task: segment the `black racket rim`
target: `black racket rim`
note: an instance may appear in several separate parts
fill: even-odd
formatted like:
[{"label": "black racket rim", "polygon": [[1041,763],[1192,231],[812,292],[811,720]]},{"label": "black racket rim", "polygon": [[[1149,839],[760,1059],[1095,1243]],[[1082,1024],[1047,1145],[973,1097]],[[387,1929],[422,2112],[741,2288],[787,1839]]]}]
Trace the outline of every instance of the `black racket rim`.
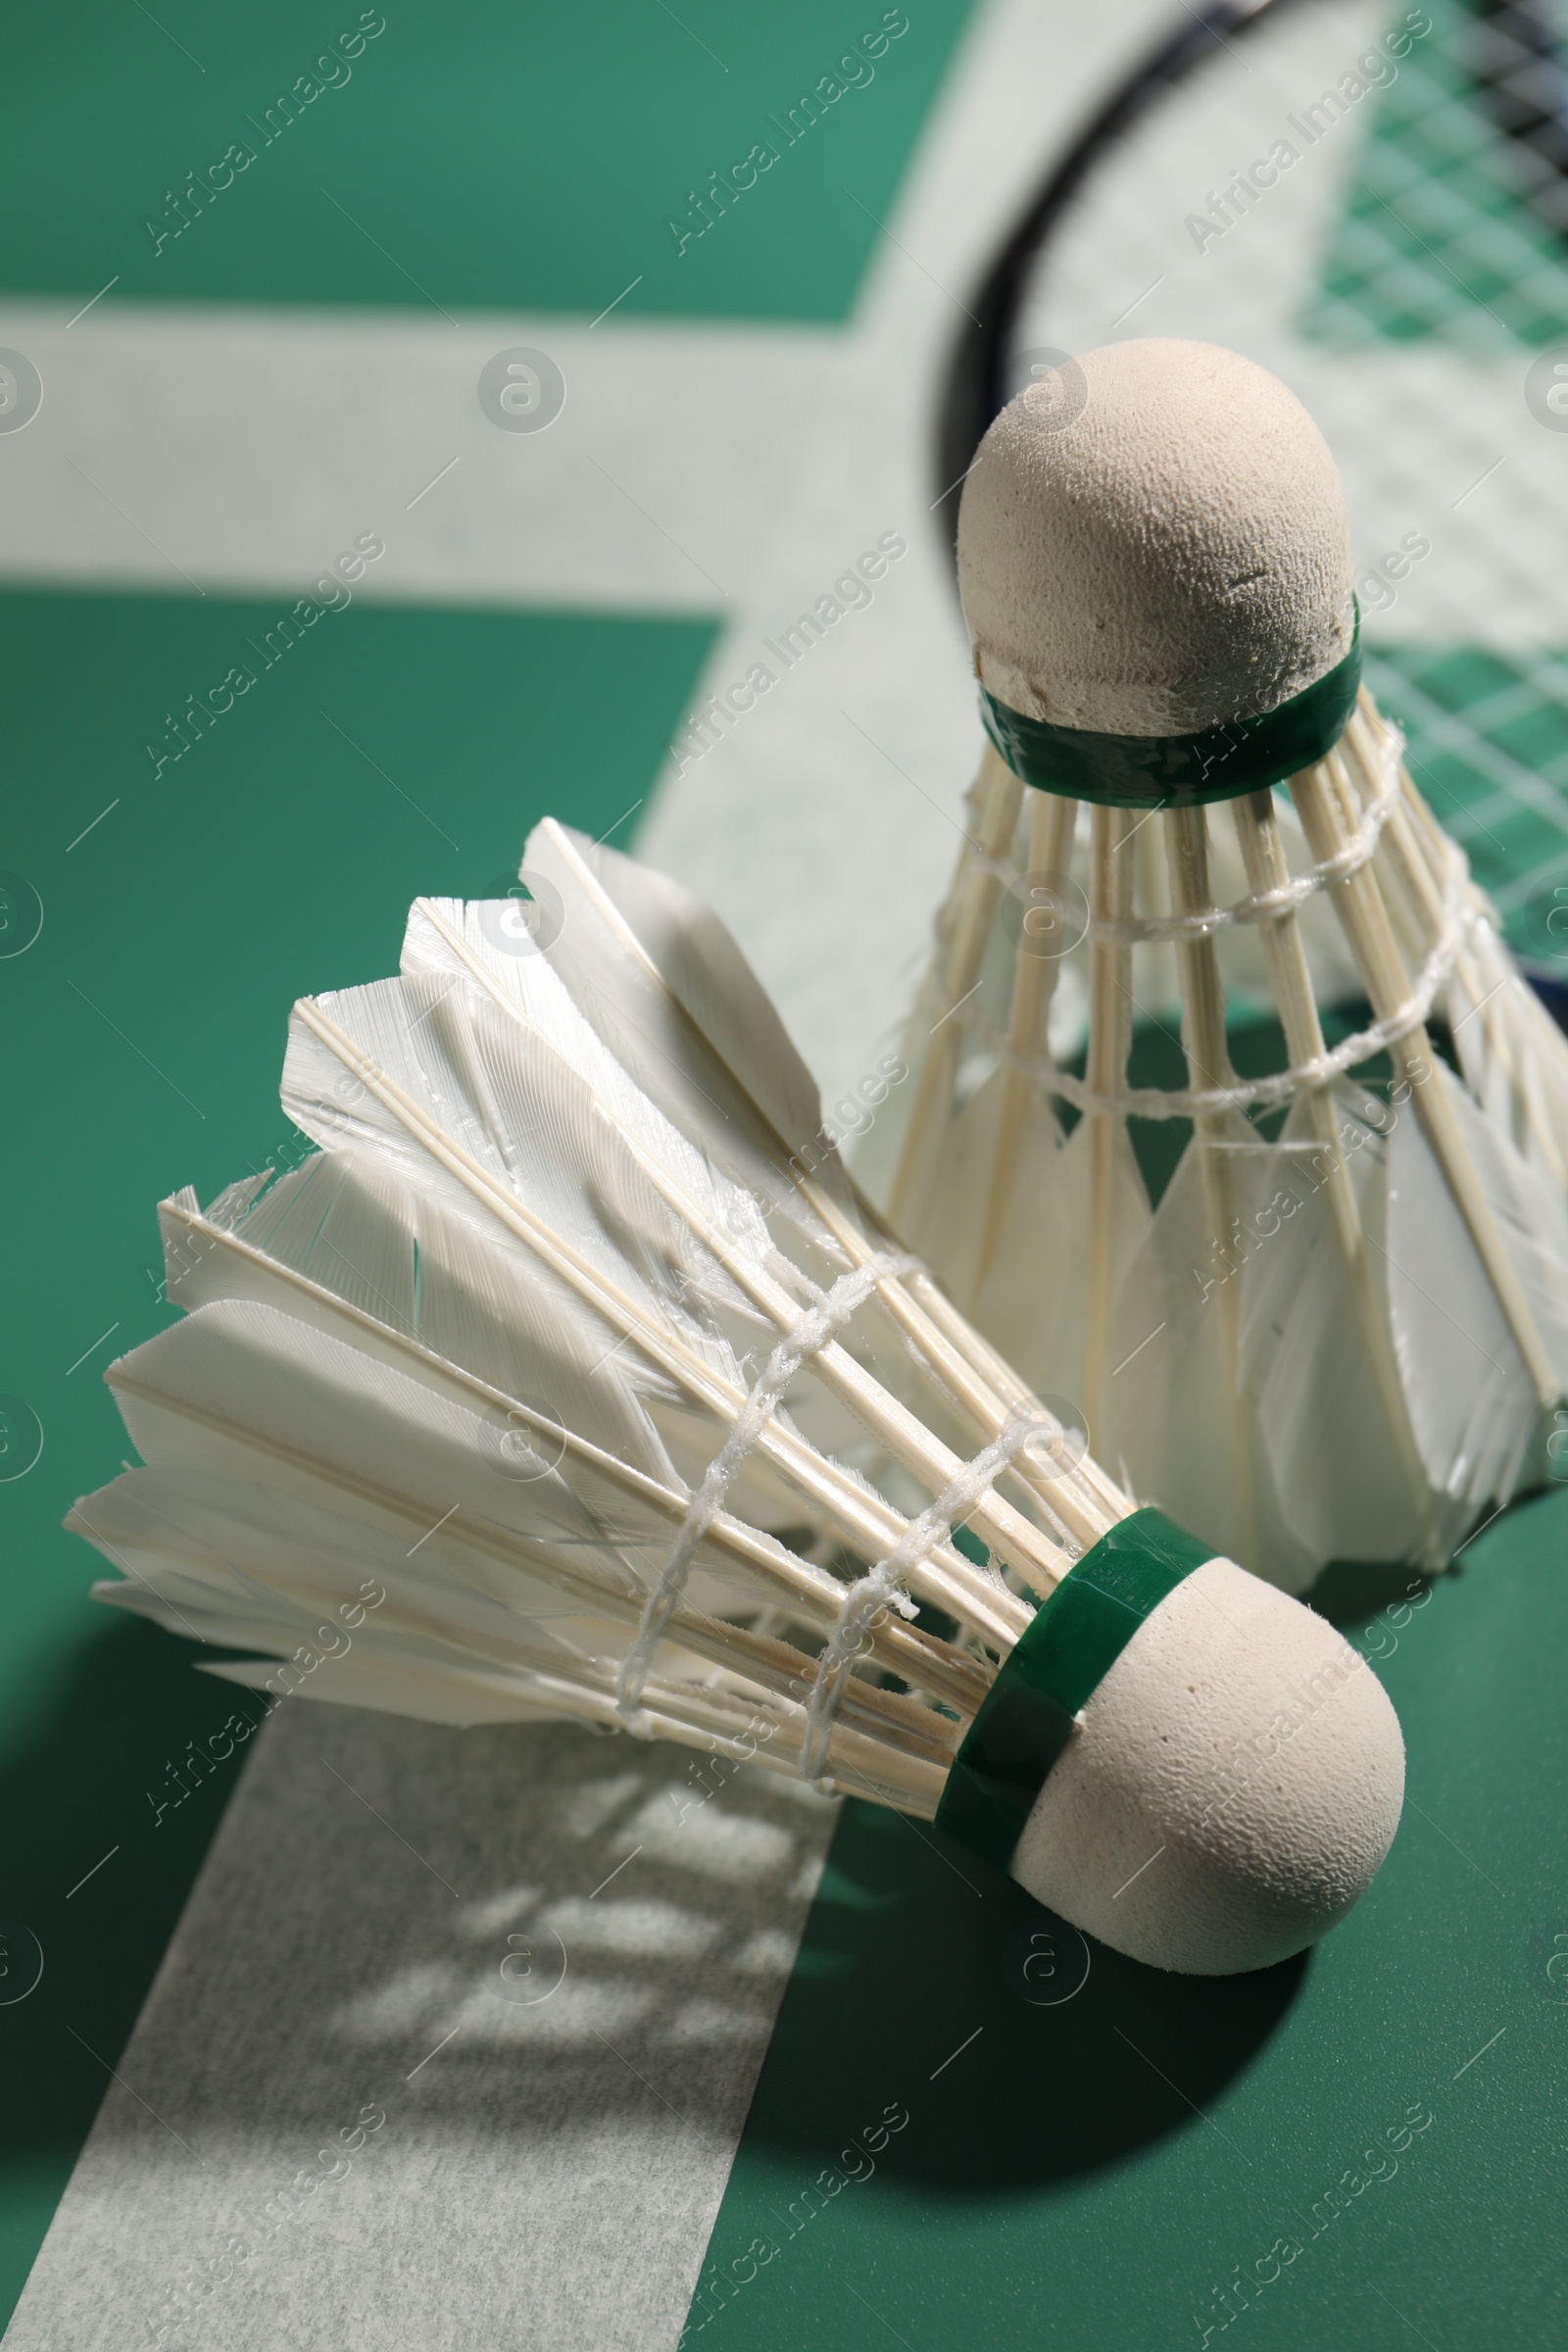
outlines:
[{"label": "black racket rim", "polygon": [[[1144,54],[1051,169],[976,285],[962,324],[950,350],[938,408],[935,456],[937,500],[933,503],[951,542],[956,543],[959,494],[980,441],[1007,399],[1006,360],[1030,272],[1081,189],[1105,155],[1160,102],[1232,41],[1308,0],[1223,0],[1200,13],[1188,10],[1175,28]],[[1508,23],[1515,38],[1548,68],[1557,105],[1531,108],[1490,90],[1485,70],[1476,74],[1500,129],[1568,172],[1568,74],[1554,28],[1532,0],[1472,0],[1478,20]]]},{"label": "black racket rim", "polygon": [[1054,165],[978,282],[949,356],[938,412],[936,461],[939,511],[950,538],[956,541],[959,493],[982,437],[1006,401],[1006,358],[1030,271],[1082,187],[1103,157],[1158,103],[1235,36],[1307,0],[1224,0],[1200,14],[1189,12],[1172,32],[1147,51]]},{"label": "black racket rim", "polygon": [[[1144,54],[1050,170],[980,279],[950,353],[938,408],[935,456],[938,496],[933,505],[955,554],[960,491],[985,432],[1006,402],[1006,359],[1030,271],[1088,178],[1105,156],[1158,104],[1227,44],[1308,0],[1221,0],[1201,13],[1189,10],[1175,29]],[[1503,104],[1481,70],[1476,78],[1500,129],[1544,156],[1550,140],[1552,161],[1568,176],[1568,99],[1547,109]],[[1532,0],[1471,0],[1477,20],[1511,22],[1514,37],[1556,70],[1568,93],[1568,73],[1555,29]],[[1527,968],[1527,976],[1562,1027],[1568,1031],[1568,984]]]}]

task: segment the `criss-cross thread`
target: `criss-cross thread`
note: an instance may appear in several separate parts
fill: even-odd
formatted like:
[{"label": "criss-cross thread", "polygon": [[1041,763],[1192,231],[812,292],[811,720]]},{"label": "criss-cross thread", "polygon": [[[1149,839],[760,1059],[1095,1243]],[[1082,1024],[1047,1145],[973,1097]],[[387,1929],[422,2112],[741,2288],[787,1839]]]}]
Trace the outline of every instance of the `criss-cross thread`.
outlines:
[{"label": "criss-cross thread", "polygon": [[615,1708],[625,1728],[646,1736],[648,1729],[639,1707],[656,1649],[678,1603],[700,1543],[722,1507],[729,1489],[799,1369],[830,1343],[880,1282],[912,1271],[919,1261],[906,1253],[888,1251],[874,1254],[836,1282],[815,1306],[806,1310],[774,1348],[721,1447],[706,1469],[643,1610],[638,1631],[621,1666]]},{"label": "criss-cross thread", "polygon": [[[1331,1083],[1426,1022],[1466,940],[1489,916],[1471,886],[1468,861],[1457,845],[1446,839],[1442,926],[1402,1004],[1331,1050],[1283,1070],[1225,1086],[1190,1090],[1129,1089],[1101,1091],[1058,1067],[1049,1051],[1023,1052],[987,1016],[974,997],[953,1008],[952,1017],[1004,1063],[1021,1072],[1036,1087],[1081,1111],[1154,1119],[1199,1117],[1280,1105]],[[1184,917],[1096,921],[1091,935],[1137,941],[1203,936],[1235,922],[1258,922],[1292,910],[1312,891],[1346,879],[1368,862],[1400,791],[1401,734],[1391,725],[1375,747],[1383,772],[1378,792],[1364,810],[1359,831],[1335,855],[1285,885],[1224,908],[1211,908]]]},{"label": "criss-cross thread", "polygon": [[1014,1415],[997,1438],[964,1466],[947,1489],[910,1523],[892,1550],[848,1590],[833,1633],[820,1657],[808,1705],[800,1771],[804,1779],[816,1780],[822,1775],[837,1712],[855,1660],[877,1612],[891,1601],[896,1605],[908,1575],[949,1538],[952,1528],[992,1486],[998,1476],[1030,1443],[1061,1435],[1058,1428],[1036,1407]]},{"label": "criss-cross thread", "polygon": [[[1344,882],[1370,862],[1385,827],[1399,799],[1403,735],[1387,721],[1385,735],[1374,744],[1381,776],[1376,792],[1362,810],[1356,830],[1338,852],[1268,891],[1252,894],[1234,903],[1167,916],[1093,917],[1084,936],[1127,945],[1169,944],[1211,937],[1231,927],[1261,924],[1297,910],[1316,893]],[[971,842],[968,859],[969,868],[989,872],[1008,889],[1024,877],[1014,859],[992,855]]]},{"label": "criss-cross thread", "polygon": [[1325,1086],[1425,1023],[1436,1000],[1448,981],[1464,939],[1487,918],[1469,900],[1469,870],[1463,853],[1450,843],[1445,881],[1443,925],[1407,997],[1391,1014],[1349,1037],[1333,1050],[1274,1073],[1226,1087],[1174,1091],[1140,1089],[1102,1092],[1057,1067],[1049,1053],[1025,1054],[1012,1047],[1004,1032],[965,1006],[955,1017],[1003,1059],[1028,1076],[1044,1092],[1060,1097],[1080,1110],[1155,1119],[1200,1116],[1288,1102],[1300,1093]]}]

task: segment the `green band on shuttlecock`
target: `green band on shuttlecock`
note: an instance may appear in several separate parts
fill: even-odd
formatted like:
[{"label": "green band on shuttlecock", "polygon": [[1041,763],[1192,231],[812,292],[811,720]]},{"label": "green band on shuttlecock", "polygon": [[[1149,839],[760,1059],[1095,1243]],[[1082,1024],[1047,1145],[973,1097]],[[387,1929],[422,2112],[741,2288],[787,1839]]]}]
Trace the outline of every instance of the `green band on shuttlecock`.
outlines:
[{"label": "green band on shuttlecock", "polygon": [[1141,808],[1189,807],[1229,800],[1279,783],[1325,757],[1339,739],[1354,706],[1360,682],[1359,615],[1357,607],[1351,648],[1341,663],[1273,711],[1177,737],[1136,737],[1061,727],[1020,714],[982,690],[982,714],[988,735],[1010,769],[1026,784],[1064,797],[1103,805]]},{"label": "green band on shuttlecock", "polygon": [[1040,1789],[1072,1733],[1074,1718],[1150,1615],[1187,1575],[1217,1554],[1156,1510],[1146,1507],[1117,1525],[1079,1560],[1037,1613],[1001,1668],[952,1766],[936,1816],[937,1826],[995,1866],[1005,1870]]}]

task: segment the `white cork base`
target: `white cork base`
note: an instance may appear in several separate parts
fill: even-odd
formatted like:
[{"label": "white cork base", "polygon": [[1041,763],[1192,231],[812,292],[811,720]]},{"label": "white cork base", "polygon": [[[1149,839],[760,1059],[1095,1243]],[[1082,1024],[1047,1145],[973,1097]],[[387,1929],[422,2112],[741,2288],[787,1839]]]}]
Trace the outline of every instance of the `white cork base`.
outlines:
[{"label": "white cork base", "polygon": [[1266,1966],[1305,1947],[1343,1917],[1370,1884],[1395,1835],[1403,1796],[1404,1751],[1396,1713],[1375,1675],[1329,1623],[1226,1560],[1213,1559],[1187,1577],[1150,1617],[1091,1696],[1075,1736],[1048,1775],[1013,1855],[1010,1874],[1044,1905],[1123,1953],[1166,1970],[1214,1976]]},{"label": "white cork base", "polygon": [[963,490],[958,528],[959,586],[981,682],[998,701],[1028,716],[1075,729],[1145,736],[1184,734],[1275,709],[1334,667],[1350,649],[1353,628],[1351,553],[1345,498],[1331,452],[1306,411],[1279,379],[1237,354],[1194,341],[1146,339],[1113,344],[1079,359],[1088,399],[1069,424],[1040,387],[1027,387],[991,425]]}]

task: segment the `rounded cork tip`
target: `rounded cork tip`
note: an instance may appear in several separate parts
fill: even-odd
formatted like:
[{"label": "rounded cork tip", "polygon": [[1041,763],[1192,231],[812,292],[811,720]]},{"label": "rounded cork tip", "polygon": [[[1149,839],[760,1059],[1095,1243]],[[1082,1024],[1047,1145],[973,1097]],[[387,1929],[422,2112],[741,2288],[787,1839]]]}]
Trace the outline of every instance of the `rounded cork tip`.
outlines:
[{"label": "rounded cork tip", "polygon": [[1048,1908],[1125,1954],[1165,1970],[1215,1976],[1265,1967],[1303,1949],[1341,1920],[1370,1885],[1395,1836],[1402,1803],[1405,1753],[1396,1713],[1374,1672],[1327,1621],[1224,1559],[1212,1559],[1184,1579],[1148,1618],[1087,1702],[1077,1733],[1048,1774],[1011,1861],[1011,1876]]},{"label": "rounded cork tip", "polygon": [[1306,411],[1279,379],[1244,357],[1214,346],[1173,338],[1109,344],[1073,362],[1082,383],[1027,386],[990,426],[963,491],[958,523],[958,579],[980,683],[999,703],[1033,719],[1098,733],[1167,738],[1274,710],[1337,666],[1353,640],[1353,576],[1346,504],[1332,453]]}]

